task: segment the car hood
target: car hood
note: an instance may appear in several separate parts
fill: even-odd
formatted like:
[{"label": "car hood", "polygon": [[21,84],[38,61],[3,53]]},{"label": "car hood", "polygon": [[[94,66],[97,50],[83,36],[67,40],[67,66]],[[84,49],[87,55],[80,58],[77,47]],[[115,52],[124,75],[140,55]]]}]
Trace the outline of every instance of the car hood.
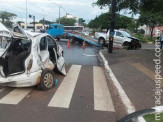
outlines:
[{"label": "car hood", "polygon": [[141,40],[135,37],[126,37],[134,40],[136,40],[140,41]]}]

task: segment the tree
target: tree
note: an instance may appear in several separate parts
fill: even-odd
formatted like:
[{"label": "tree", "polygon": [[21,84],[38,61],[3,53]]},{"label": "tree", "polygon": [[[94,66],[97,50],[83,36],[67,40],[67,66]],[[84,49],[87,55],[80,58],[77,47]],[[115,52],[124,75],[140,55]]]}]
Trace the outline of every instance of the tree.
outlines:
[{"label": "tree", "polygon": [[140,9],[142,13],[142,11],[147,12],[151,11],[149,12],[153,13],[160,14],[160,16],[163,16],[163,7],[160,5],[163,5],[163,0],[143,0],[143,1],[141,5],[141,9]]},{"label": "tree", "polygon": [[149,28],[150,26],[150,32],[151,32],[150,36],[152,39],[153,35],[153,30],[155,26],[162,25],[163,23],[163,17],[158,13],[153,13],[150,11],[142,11],[139,18],[138,23],[139,21],[140,25],[144,25],[145,23]]},{"label": "tree", "polygon": [[13,23],[11,20],[12,18],[18,16],[16,14],[5,11],[1,11],[0,14],[0,18],[2,19],[2,23],[7,27],[11,28]]},{"label": "tree", "polygon": [[[62,17],[61,19],[60,17],[60,24],[63,24],[65,26],[74,26],[74,25],[76,21],[75,19],[67,18]],[[57,19],[56,22],[59,23],[59,19]]]},{"label": "tree", "polygon": [[[155,13],[159,13],[163,14],[162,11],[163,11],[163,7],[160,6],[163,5],[163,0],[116,0],[117,4],[116,10],[119,11],[125,9],[130,10],[134,13],[138,13],[141,11],[139,10],[147,11],[149,10]],[[113,0],[96,0],[98,1],[92,4],[95,5],[96,5],[100,7],[101,8],[105,7],[106,6],[112,7],[111,6],[111,1]]]},{"label": "tree", "polygon": [[[138,13],[140,4],[140,1],[144,1],[142,0],[116,0],[117,4],[116,11],[121,11],[119,10],[127,9],[132,10],[133,13]],[[111,7],[111,4],[112,0],[96,0],[98,1],[92,4],[95,5],[96,5],[100,7],[101,9],[106,6]]]},{"label": "tree", "polygon": [[[45,24],[47,24],[48,25],[53,23],[53,22],[46,20],[44,20]],[[43,23],[43,20],[40,20],[39,23]]]},{"label": "tree", "polygon": [[[108,29],[110,25],[109,17],[111,20],[111,15],[108,11],[107,13],[104,13],[97,17],[93,20],[92,20],[88,23],[88,27],[93,28],[95,28]],[[129,29],[131,32],[136,26],[136,25],[133,20],[134,19],[118,14],[114,15],[116,16],[116,20],[115,27],[117,29],[123,28],[124,29]]]},{"label": "tree", "polygon": [[79,25],[84,25],[85,21],[83,18],[79,18]]},{"label": "tree", "polygon": [[[131,13],[135,13],[133,14],[139,13],[140,15],[139,23],[143,24],[147,24],[150,28],[151,26],[151,39],[152,37],[153,29],[156,25],[163,24],[163,14],[162,10],[163,12],[163,7],[160,6],[163,5],[163,0],[116,0],[117,4],[116,10],[117,12],[120,11],[124,9],[131,10]],[[105,6],[107,6],[111,7],[111,1],[113,0],[96,0],[98,1],[92,4],[95,5],[96,5],[100,7],[101,8]],[[117,21],[117,18],[116,19]]]}]

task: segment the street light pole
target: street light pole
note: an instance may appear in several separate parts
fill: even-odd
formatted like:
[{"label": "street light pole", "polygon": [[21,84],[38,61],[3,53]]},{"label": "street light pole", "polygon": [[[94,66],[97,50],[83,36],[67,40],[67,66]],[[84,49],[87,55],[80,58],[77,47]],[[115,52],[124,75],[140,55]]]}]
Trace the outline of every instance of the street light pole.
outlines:
[{"label": "street light pole", "polygon": [[60,10],[61,6],[59,4],[59,25],[60,23]]},{"label": "street light pole", "polygon": [[113,49],[113,45],[114,35],[114,30],[115,20],[115,16],[116,4],[116,0],[112,0],[111,13],[111,19],[110,26],[109,39],[108,52],[108,53],[112,53]]},{"label": "street light pole", "polygon": [[35,31],[35,16],[33,16],[34,28],[34,33]]},{"label": "street light pole", "polygon": [[27,0],[26,1],[26,30],[27,28]]},{"label": "street light pole", "polygon": [[35,33],[35,16],[31,15],[29,15],[29,18],[32,18],[33,16],[33,20],[34,30]]}]

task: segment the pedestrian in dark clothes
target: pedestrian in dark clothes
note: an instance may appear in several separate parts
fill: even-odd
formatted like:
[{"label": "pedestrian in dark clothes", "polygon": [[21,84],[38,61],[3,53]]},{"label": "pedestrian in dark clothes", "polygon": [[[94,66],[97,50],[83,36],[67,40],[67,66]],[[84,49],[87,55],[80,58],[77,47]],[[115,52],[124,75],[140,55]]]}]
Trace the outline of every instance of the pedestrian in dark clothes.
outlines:
[{"label": "pedestrian in dark clothes", "polygon": [[162,35],[160,37],[160,49],[162,49],[163,45],[163,32]]}]

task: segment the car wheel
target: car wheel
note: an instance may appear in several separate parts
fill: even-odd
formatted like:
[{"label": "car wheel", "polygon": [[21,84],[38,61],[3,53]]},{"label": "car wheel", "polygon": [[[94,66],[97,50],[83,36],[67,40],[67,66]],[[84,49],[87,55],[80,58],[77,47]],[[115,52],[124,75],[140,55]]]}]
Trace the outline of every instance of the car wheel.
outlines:
[{"label": "car wheel", "polygon": [[98,42],[99,42],[100,45],[105,46],[105,42],[104,38],[100,38]]},{"label": "car wheel", "polygon": [[59,36],[56,37],[57,41],[61,41],[60,40]]},{"label": "car wheel", "polygon": [[129,47],[129,43],[128,42],[124,42],[122,46],[124,49],[128,49]]},{"label": "car wheel", "polygon": [[139,42],[137,45],[137,49],[140,49],[141,48],[141,44]]},{"label": "car wheel", "polygon": [[40,83],[38,84],[38,88],[42,90],[48,90],[52,88],[53,88],[54,84],[54,72],[49,69],[45,69],[45,71],[44,69],[41,75]]}]

